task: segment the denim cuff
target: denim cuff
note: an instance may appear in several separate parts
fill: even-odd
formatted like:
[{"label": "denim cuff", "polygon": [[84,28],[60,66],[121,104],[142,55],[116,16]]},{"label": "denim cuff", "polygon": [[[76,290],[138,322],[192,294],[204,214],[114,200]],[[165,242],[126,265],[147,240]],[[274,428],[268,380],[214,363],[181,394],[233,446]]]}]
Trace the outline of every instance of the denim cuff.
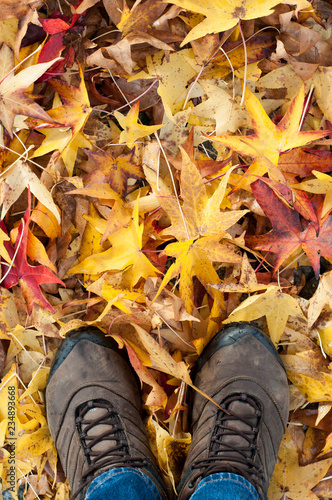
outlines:
[{"label": "denim cuff", "polygon": [[242,476],[233,473],[225,472],[221,472],[212,474],[206,477],[199,482],[193,494],[190,498],[192,500],[233,500],[237,498],[244,500],[262,500],[254,486]]},{"label": "denim cuff", "polygon": [[85,500],[104,500],[109,498],[113,498],[119,500],[128,500],[134,498],[138,500],[161,500],[159,492],[156,486],[150,478],[137,469],[126,467],[122,467],[120,468],[113,468],[101,474],[94,479],[88,488]]}]

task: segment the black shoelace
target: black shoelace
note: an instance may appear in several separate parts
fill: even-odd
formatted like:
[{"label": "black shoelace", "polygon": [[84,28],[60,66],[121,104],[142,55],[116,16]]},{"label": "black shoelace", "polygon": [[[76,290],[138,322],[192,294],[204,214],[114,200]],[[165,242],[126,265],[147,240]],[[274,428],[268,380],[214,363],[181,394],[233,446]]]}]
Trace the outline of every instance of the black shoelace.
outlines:
[{"label": "black shoelace", "polygon": [[[82,482],[78,490],[72,495],[71,500],[74,500],[91,482],[98,474],[101,470],[106,471],[105,467],[112,467],[114,464],[117,467],[134,467],[139,468],[147,465],[146,461],[139,457],[132,457],[129,452],[129,449],[124,430],[117,413],[113,409],[107,401],[90,401],[82,405],[78,409],[76,419],[76,424],[79,434],[89,466],[82,476]],[[88,436],[87,433],[97,425],[109,425],[109,429],[95,437]],[[86,418],[86,413],[95,408],[100,408],[105,409],[104,414],[94,419]],[[93,451],[93,447],[106,440],[113,442],[103,452]]]},{"label": "black shoelace", "polygon": [[[214,432],[212,437],[208,457],[202,460],[198,461],[192,463],[192,469],[196,471],[188,486],[194,488],[197,482],[213,473],[222,472],[230,472],[240,475],[249,481],[258,491],[262,490],[263,471],[257,464],[254,459],[257,454],[257,440],[259,429],[258,427],[253,427],[249,419],[237,415],[229,409],[229,405],[234,401],[240,399],[254,408],[254,415],[258,420],[261,416],[261,412],[255,400],[243,394],[239,394],[228,397],[221,406],[226,412],[222,410],[218,411]],[[248,444],[247,446],[238,446],[228,442],[226,437],[239,436],[243,437]],[[247,430],[240,430],[228,424],[233,421],[242,421],[251,428]]]}]

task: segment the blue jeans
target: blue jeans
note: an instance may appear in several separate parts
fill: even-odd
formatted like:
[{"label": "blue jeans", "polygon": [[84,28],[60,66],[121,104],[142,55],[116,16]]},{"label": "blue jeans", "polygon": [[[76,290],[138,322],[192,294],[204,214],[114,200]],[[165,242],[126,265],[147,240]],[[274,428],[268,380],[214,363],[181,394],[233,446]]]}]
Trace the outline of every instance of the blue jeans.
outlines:
[{"label": "blue jeans", "polygon": [[[130,468],[116,468],[107,471],[95,478],[89,487],[86,495],[85,500],[162,500],[157,488],[151,479],[136,469]],[[255,488],[247,480],[240,476],[232,473],[223,472],[213,474],[205,478],[200,481],[191,497],[191,500],[261,500]]]}]

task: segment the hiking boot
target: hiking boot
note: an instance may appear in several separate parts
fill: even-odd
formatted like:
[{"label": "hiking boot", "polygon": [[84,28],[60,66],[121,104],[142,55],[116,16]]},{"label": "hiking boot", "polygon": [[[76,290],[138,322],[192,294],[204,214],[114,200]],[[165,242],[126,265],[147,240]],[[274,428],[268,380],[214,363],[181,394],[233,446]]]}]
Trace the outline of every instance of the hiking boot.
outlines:
[{"label": "hiking boot", "polygon": [[105,337],[101,331],[92,328],[72,332],[62,343],[56,354],[50,373],[46,391],[46,405],[48,424],[65,473],[69,481],[73,498],[84,498],[88,487],[94,478],[107,470],[118,467],[131,467],[138,469],[154,482],[163,500],[167,498],[162,481],[157,470],[155,459],[150,449],[141,417],[141,402],[138,381],[125,356],[111,337]]},{"label": "hiking boot", "polygon": [[191,392],[191,399],[193,438],[184,467],[178,490],[180,500],[186,500],[191,496],[200,480],[214,473],[221,472],[232,472],[245,478],[255,487],[260,497],[265,500],[270,480],[277,460],[278,451],[288,418],[289,398],[286,372],[274,345],[264,332],[254,325],[243,322],[228,325],[215,336],[205,349],[199,359],[193,377],[194,385],[214,400],[223,410],[194,391]]}]

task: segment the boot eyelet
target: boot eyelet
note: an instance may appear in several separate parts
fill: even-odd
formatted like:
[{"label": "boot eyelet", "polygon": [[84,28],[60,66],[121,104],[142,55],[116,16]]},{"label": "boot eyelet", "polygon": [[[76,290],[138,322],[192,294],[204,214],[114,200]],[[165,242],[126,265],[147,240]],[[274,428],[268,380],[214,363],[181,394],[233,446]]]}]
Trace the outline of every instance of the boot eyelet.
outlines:
[{"label": "boot eyelet", "polygon": [[191,482],[188,483],[188,488],[191,489],[194,487],[194,484]]}]

